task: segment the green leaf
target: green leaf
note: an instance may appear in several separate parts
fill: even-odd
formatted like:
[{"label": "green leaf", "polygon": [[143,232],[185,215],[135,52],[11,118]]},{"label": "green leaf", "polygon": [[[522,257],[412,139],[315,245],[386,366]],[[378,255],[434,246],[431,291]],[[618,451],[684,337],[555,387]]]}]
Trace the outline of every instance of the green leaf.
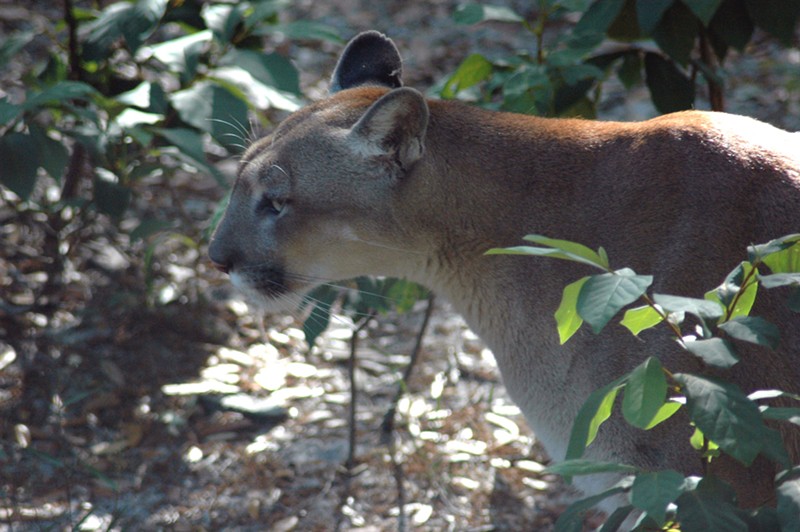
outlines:
[{"label": "green leaf", "polygon": [[555,65],[560,67],[581,62],[594,66],[604,71],[617,58],[623,53],[619,51],[611,51],[607,53],[597,53],[597,48],[603,40],[604,35],[596,33],[577,33],[573,32],[559,39],[562,47],[548,50],[547,60],[543,66],[550,67],[552,58],[556,59]]},{"label": "green leaf", "polygon": [[638,51],[631,51],[623,55],[622,63],[617,71],[617,76],[626,88],[629,89],[640,83],[642,79],[641,74],[643,66],[642,57]]},{"label": "green leaf", "polygon": [[130,131],[137,126],[144,125],[152,125],[163,121],[165,115],[145,112],[132,108],[126,108],[114,119],[113,124],[124,130]]},{"label": "green leaf", "polygon": [[461,64],[456,71],[446,82],[441,92],[441,96],[446,99],[453,98],[459,92],[475,85],[478,83],[487,79],[491,76],[493,69],[492,64],[483,56],[479,54],[470,54]]},{"label": "green leaf", "polygon": [[245,10],[245,28],[249,31],[256,28],[277,23],[280,13],[293,5],[293,0],[261,0],[256,3],[248,2],[251,5],[243,4],[250,8]]},{"label": "green leaf", "polygon": [[626,381],[628,376],[624,375],[611,383],[591,393],[579,411],[573,424],[566,455],[566,459],[576,459],[581,457],[585,449],[595,438],[600,425],[610,416],[617,393]]},{"label": "green leaf", "polygon": [[[485,253],[491,255],[498,254],[523,255],[528,255],[548,257],[578,262],[599,268],[604,270],[608,268],[597,261],[603,261],[604,259],[589,249],[576,243],[575,245],[586,249],[591,254],[596,256],[589,256],[584,252],[577,248],[567,247],[568,248],[554,247],[545,248],[529,246],[520,246],[505,248],[495,248],[489,250]],[[539,235],[529,235],[524,239],[529,240]],[[566,241],[552,241],[557,242],[563,242],[569,244],[574,244]],[[548,240],[552,240],[545,237],[540,237]]]},{"label": "green leaf", "polygon": [[555,0],[555,2],[548,2],[551,3],[555,3],[558,7],[568,11],[577,12],[584,12],[590,7],[594,0]]},{"label": "green leaf", "polygon": [[673,415],[683,406],[682,403],[675,401],[666,401],[659,409],[651,421],[644,429],[649,430],[668,419]]},{"label": "green leaf", "polygon": [[190,165],[195,167],[212,175],[221,186],[226,187],[227,183],[226,179],[219,170],[208,162],[204,151],[203,136],[195,130],[184,128],[174,128],[168,129],[154,128],[154,132],[165,139],[187,158]]},{"label": "green leaf", "polygon": [[142,44],[156,29],[167,8],[168,0],[139,0],[134,4],[133,16],[120,21],[120,30],[124,36],[129,49],[134,54]]},{"label": "green leaf", "polygon": [[355,279],[358,290],[355,294],[350,293],[346,299],[344,304],[349,310],[353,310],[357,315],[354,320],[367,316],[374,312],[384,313],[393,307],[393,303],[388,296],[389,289],[394,281],[391,279],[367,277],[359,277]]},{"label": "green leaf", "polygon": [[707,27],[722,3],[722,0],[683,0],[684,2],[689,8],[701,21],[703,25]]},{"label": "green leaf", "polygon": [[213,39],[213,32],[209,30],[204,30],[192,34],[180,37],[145,48],[142,53],[151,55],[157,60],[168,67],[170,71],[179,73],[182,81],[187,82],[193,78],[197,70],[200,56],[210,45]]},{"label": "green leaf", "polygon": [[569,477],[603,473],[635,473],[639,470],[634,466],[623,464],[597,461],[585,459],[573,459],[564,461],[548,466],[544,472]]},{"label": "green leaf", "polygon": [[136,88],[116,96],[115,99],[123,104],[139,108],[154,113],[164,114],[167,110],[165,93],[162,87],[157,83],[145,81],[139,84]]},{"label": "green leaf", "polygon": [[630,42],[646,38],[642,33],[638,23],[638,19],[636,11],[636,4],[635,0],[626,0],[621,11],[607,30],[606,34],[611,39],[624,42]]},{"label": "green leaf", "polygon": [[793,38],[800,12],[800,0],[746,0],[747,7],[751,17],[757,26],[778,38],[784,46],[788,47],[792,45]]},{"label": "green leaf", "polygon": [[[596,102],[587,96],[586,92],[593,83],[588,80],[574,87],[563,86],[559,86],[552,102],[553,116],[564,117],[574,117],[586,119],[592,119],[597,118],[596,106]],[[540,107],[537,103],[537,113],[541,109],[547,109],[547,107]]]},{"label": "green leaf", "polygon": [[266,54],[260,51],[233,48],[220,59],[220,66],[238,66],[246,71],[259,81],[268,86],[300,96],[299,75],[296,69],[288,59],[278,53]]},{"label": "green leaf", "polygon": [[600,493],[577,501],[573,503],[561,514],[556,522],[555,529],[559,532],[580,532],[584,529],[583,525],[585,513],[602,501],[610,497],[623,493],[630,488],[631,482],[630,478],[626,477],[614,486]]},{"label": "green leaf", "polygon": [[215,140],[232,152],[242,151],[246,140],[248,124],[248,109],[246,104],[224,87],[205,80],[187,89],[175,93],[170,96],[170,101],[183,121],[201,130],[210,133]]},{"label": "green leaf", "polygon": [[630,505],[625,505],[627,506],[618,507],[605,521],[598,532],[615,532],[621,529],[622,526],[634,508]]},{"label": "green leaf", "polygon": [[655,309],[648,305],[626,310],[621,324],[624,326],[635,336],[644,330],[651,328],[663,321],[662,315]]},{"label": "green leaf", "polygon": [[198,161],[207,164],[203,143],[202,135],[194,130],[183,128],[166,129],[158,128],[154,130],[158,135],[163,137],[185,154]]},{"label": "green leaf", "polygon": [[604,34],[618,16],[625,4],[625,0],[598,0],[585,12],[573,30],[576,34],[585,33],[591,33]]},{"label": "green leaf", "polygon": [[101,61],[107,59],[114,48],[114,44],[123,36],[131,53],[135,53],[156,28],[167,7],[167,0],[140,0],[134,3],[117,2],[106,8],[96,20],[86,25],[87,36],[83,43],[83,59],[87,61]]},{"label": "green leaf", "polygon": [[695,450],[703,452],[703,458],[720,456],[719,446],[714,442],[706,438],[702,431],[695,426],[695,429],[690,437],[689,443]]},{"label": "green leaf", "polygon": [[339,295],[339,291],[337,288],[323,285],[312,290],[305,298],[304,305],[310,302],[314,303],[314,307],[303,323],[303,331],[310,350],[313,346],[315,341],[320,334],[328,327],[331,317],[331,307]]},{"label": "green leaf", "polygon": [[616,272],[591,276],[589,280],[583,285],[580,291],[577,303],[577,311],[584,320],[591,325],[594,332],[599,333],[612,317],[624,307],[640,298],[652,283],[653,276],[638,275],[627,267]]},{"label": "green leaf", "polygon": [[[715,14],[711,21],[709,27],[713,40],[720,40],[727,46],[731,46],[742,52],[753,35],[754,29],[754,24],[748,13],[744,0],[725,0]],[[721,58],[724,55],[718,53]]]},{"label": "green leaf", "polygon": [[774,273],[795,273],[800,272],[800,243],[794,243],[793,245],[764,257],[763,261],[770,269]]},{"label": "green leaf", "polygon": [[17,105],[9,103],[5,98],[0,99],[0,125],[5,125],[12,121],[19,115],[22,110],[22,106]]},{"label": "green leaf", "polygon": [[[760,317],[747,317],[738,317],[720,325],[719,328],[725,331],[727,334],[736,339],[776,349],[780,339],[780,331],[775,325]],[[800,275],[798,275],[798,281],[800,281]]]},{"label": "green leaf", "polygon": [[731,343],[724,339],[718,338],[710,338],[708,339],[689,341],[685,342],[686,349],[709,365],[722,368],[728,368],[738,363],[739,357],[736,353]]},{"label": "green leaf", "polygon": [[69,160],[69,154],[66,148],[62,143],[51,138],[44,129],[33,124],[29,124],[29,130],[36,143],[41,167],[45,169],[50,176],[60,183],[61,178],[65,171]]},{"label": "green leaf", "polygon": [[541,65],[524,65],[516,70],[516,72],[507,79],[503,85],[503,94],[506,99],[514,98],[529,94],[532,91],[540,91],[550,88],[551,84],[546,68]]},{"label": "green leaf", "polygon": [[754,532],[759,531],[768,532],[781,530],[776,509],[773,507],[762,506],[755,510],[751,511],[747,514],[741,513],[738,515],[746,521],[749,530]]},{"label": "green leaf", "polygon": [[676,312],[684,312],[692,314],[702,319],[715,319],[719,318],[723,315],[724,311],[723,307],[716,302],[707,300],[662,294],[654,294],[653,298],[655,303],[659,305],[666,311],[671,313]]},{"label": "green leaf", "polygon": [[406,280],[395,279],[388,291],[388,296],[399,313],[404,313],[410,311],[418,301],[433,298],[427,289],[420,285]]},{"label": "green leaf", "polygon": [[130,240],[132,243],[140,240],[145,240],[154,235],[170,229],[174,227],[174,223],[169,221],[160,220],[151,218],[145,218],[140,223],[129,235]]},{"label": "green leaf", "polygon": [[719,380],[687,374],[674,374],[675,380],[681,384],[687,400],[687,408],[691,419],[701,431],[724,451],[744,464],[749,466],[762,449],[769,436],[767,427],[763,423],[760,413],[755,403],[748,399],[736,385]]},{"label": "green leaf", "polygon": [[676,0],[636,0],[636,9],[639,26],[644,34],[650,35],[657,26],[665,12]]},{"label": "green leaf", "polygon": [[86,100],[98,94],[94,88],[87,84],[82,82],[68,81],[62,81],[37,93],[29,93],[25,102],[22,106],[24,110],[33,110],[43,106],[64,104],[69,100]]},{"label": "green leaf", "polygon": [[131,200],[131,192],[130,188],[121,185],[113,180],[113,174],[104,169],[100,168],[96,170],[96,176],[94,180],[94,193],[93,198],[98,210],[99,211],[117,219],[121,217],[127,209]]},{"label": "green leaf", "polygon": [[781,434],[778,430],[768,428],[764,436],[762,455],[779,465],[785,467],[789,467],[792,463],[782,438]]},{"label": "green leaf", "polygon": [[663,525],[665,520],[667,506],[671,503],[681,494],[684,483],[683,475],[673,470],[665,470],[656,472],[640,473],[634,479],[630,494],[631,503],[637,508],[642,510],[659,525]]},{"label": "green leaf", "polygon": [[301,106],[300,100],[291,94],[283,93],[271,86],[264,84],[247,71],[238,66],[226,66],[212,70],[208,75],[209,79],[217,81],[223,85],[241,92],[243,100],[249,103],[253,108],[262,109],[274,108],[291,112],[298,110]]},{"label": "green leaf", "polygon": [[795,473],[795,477],[788,480],[784,480],[777,488],[777,493],[778,497],[777,506],[778,519],[781,526],[781,532],[800,532],[800,480]]},{"label": "green leaf", "polygon": [[729,487],[713,477],[707,477],[700,480],[695,489],[686,491],[677,498],[677,516],[683,530],[687,532],[698,531],[704,531],[747,532],[747,526],[737,515],[732,493]]},{"label": "green leaf", "polygon": [[668,113],[692,108],[695,97],[695,90],[694,83],[671,62],[656,53],[648,52],[645,56],[645,67],[646,83],[650,92],[652,101],[660,113]]},{"label": "green leaf", "polygon": [[[742,262],[730,272],[723,283],[714,290],[705,293],[705,300],[718,302],[724,306],[727,311],[724,317],[730,319],[742,316],[747,316],[752,308],[758,291],[758,283],[754,281],[753,271],[754,267],[750,262]],[[746,280],[747,284],[742,292],[742,285]],[[730,307],[735,301],[735,307]]]},{"label": "green leaf", "polygon": [[471,3],[461,5],[457,7],[453,15],[453,20],[458,24],[464,24],[469,25],[487,21],[512,22],[524,22],[525,19],[508,7],[477,4]]},{"label": "green leaf", "polygon": [[0,45],[0,68],[5,66],[10,60],[30,42],[34,39],[36,33],[32,31],[25,31],[23,32],[16,32],[10,35],[4,36],[4,40]]},{"label": "green leaf", "polygon": [[662,51],[668,55],[672,60],[685,67],[689,62],[691,53],[694,48],[698,30],[697,20],[689,9],[682,2],[675,2],[667,11],[658,25],[652,33],[652,37]]},{"label": "green leaf", "polygon": [[761,411],[762,417],[766,419],[771,419],[789,422],[796,425],[800,425],[800,408],[788,407],[771,407],[768,406],[764,407],[760,407]]},{"label": "green leaf", "polygon": [[33,191],[35,185],[39,163],[38,145],[32,135],[16,132],[3,135],[0,139],[0,182],[23,200],[27,200]]},{"label": "green leaf", "polygon": [[578,313],[576,308],[578,296],[582,286],[590,278],[587,276],[564,287],[561,303],[555,313],[560,342],[562,345],[579,329],[583,322],[583,320]]},{"label": "green leaf", "polygon": [[247,3],[231,4],[215,4],[210,3],[203,6],[202,11],[202,17],[207,28],[212,31],[219,42],[226,43],[230,43],[234,38],[238,31],[241,27],[245,11],[250,7]]},{"label": "green leaf", "polygon": [[800,273],[781,273],[769,275],[761,276],[759,278],[760,283],[767,289],[784,286],[792,286],[796,287],[800,286]]},{"label": "green leaf", "polygon": [[747,250],[748,254],[748,261],[755,262],[763,260],[770,255],[788,249],[800,241],[800,233],[787,235],[772,240],[764,244],[748,246]]},{"label": "green leaf", "polygon": [[344,41],[336,28],[330,25],[315,21],[309,20],[297,20],[288,23],[260,26],[253,31],[253,35],[266,35],[275,33],[279,33],[291,40],[307,40],[326,41],[338,44],[344,43]]},{"label": "green leaf", "polygon": [[532,234],[524,236],[523,240],[551,247],[560,250],[566,255],[583,258],[588,263],[599,267],[603,269],[608,269],[609,265],[607,256],[603,256],[584,245],[575,242],[550,238],[540,235]]},{"label": "green leaf", "polygon": [[97,19],[84,26],[84,31],[88,32],[86,37],[82,44],[82,58],[86,61],[101,61],[107,58],[113,50],[113,46],[122,35],[119,26],[119,20],[130,17],[134,7],[131,3],[118,2],[110,5],[103,11]]},{"label": "green leaf", "polygon": [[219,224],[223,218],[228,206],[229,206],[232,190],[229,186],[225,195],[216,205],[209,219],[206,227],[203,232],[203,238],[206,242],[210,241]]},{"label": "green leaf", "polygon": [[630,424],[643,429],[649,425],[665,402],[667,390],[666,378],[659,360],[653,357],[649,357],[641,364],[632,370],[625,386],[622,407],[623,416]]},{"label": "green leaf", "polygon": [[767,389],[763,390],[758,390],[753,392],[748,395],[748,399],[754,400],[772,399],[780,397],[786,397],[791,398],[796,400],[800,400],[800,395],[795,394],[775,389]]}]

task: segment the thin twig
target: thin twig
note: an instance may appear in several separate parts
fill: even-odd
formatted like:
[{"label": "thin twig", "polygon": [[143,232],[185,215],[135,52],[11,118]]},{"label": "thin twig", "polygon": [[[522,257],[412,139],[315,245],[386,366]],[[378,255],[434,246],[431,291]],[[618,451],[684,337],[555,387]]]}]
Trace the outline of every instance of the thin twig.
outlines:
[{"label": "thin twig", "polygon": [[68,76],[70,80],[81,81],[83,76],[78,49],[77,22],[74,16],[73,9],[73,4],[72,0],[64,0],[64,18],[68,32],[68,51],[69,63]]},{"label": "thin twig", "polygon": [[355,451],[357,443],[356,417],[357,399],[358,395],[355,376],[355,372],[357,365],[356,354],[358,345],[359,333],[366,328],[375,316],[375,312],[371,312],[357,328],[353,331],[350,342],[350,354],[348,368],[348,375],[350,383],[350,400],[348,420],[348,454],[345,462],[344,483],[342,495],[340,499],[339,509],[336,520],[335,530],[341,530],[344,519],[344,514],[342,510],[347,503],[350,493],[350,482],[355,462]]},{"label": "thin twig", "polygon": [[405,392],[406,387],[419,356],[421,349],[422,343],[434,306],[435,295],[431,294],[428,299],[423,321],[418,332],[413,350],[412,351],[409,362],[405,369],[402,377],[390,406],[383,419],[381,426],[381,442],[387,444],[391,441],[394,430],[394,426],[398,402]]},{"label": "thin twig", "polygon": [[355,373],[357,366],[356,355],[359,335],[361,331],[367,327],[376,314],[372,311],[357,328],[353,333],[351,338],[350,355],[348,369],[348,375],[350,383],[349,431],[349,442],[348,457],[345,465],[348,471],[348,476],[354,465],[355,459],[356,437],[356,419],[357,397],[357,390]]},{"label": "thin twig", "polygon": [[[715,71],[719,65],[719,62],[712,46],[707,30],[701,24],[699,34],[700,37],[699,46],[701,61],[709,71]],[[713,111],[725,111],[724,91],[719,79],[712,75],[706,75],[708,90],[708,96]]]},{"label": "thin twig", "polygon": [[405,532],[407,529],[407,525],[405,512],[406,496],[404,485],[404,473],[402,465],[397,459],[397,450],[395,438],[390,438],[388,453],[389,451],[394,474],[397,492],[397,502],[399,510],[397,528],[398,532]]}]

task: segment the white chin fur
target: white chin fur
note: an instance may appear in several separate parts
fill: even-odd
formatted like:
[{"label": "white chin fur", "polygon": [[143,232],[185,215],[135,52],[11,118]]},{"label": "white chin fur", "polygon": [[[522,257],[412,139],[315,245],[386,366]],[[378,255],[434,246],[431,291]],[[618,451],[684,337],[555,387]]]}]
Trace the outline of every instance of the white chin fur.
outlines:
[{"label": "white chin fur", "polygon": [[231,272],[230,277],[231,283],[237,291],[243,295],[247,304],[261,312],[272,313],[295,313],[303,296],[291,292],[285,293],[278,297],[272,297],[264,294],[251,286],[239,272]]}]

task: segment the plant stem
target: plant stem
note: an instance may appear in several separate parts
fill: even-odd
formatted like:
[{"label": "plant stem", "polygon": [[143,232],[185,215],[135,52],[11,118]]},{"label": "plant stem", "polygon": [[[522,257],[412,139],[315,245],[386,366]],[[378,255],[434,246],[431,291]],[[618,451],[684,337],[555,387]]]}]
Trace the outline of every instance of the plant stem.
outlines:
[{"label": "plant stem", "polygon": [[[707,34],[707,30],[700,24],[699,37],[700,41],[699,45],[700,55],[700,59],[708,71],[716,70],[718,66],[718,61]],[[725,106],[724,101],[724,94],[722,85],[715,79],[710,76],[706,75],[709,94],[709,100],[713,111],[724,111]]]},{"label": "plant stem", "polygon": [[77,24],[73,11],[73,4],[72,0],[64,0],[64,17],[68,32],[68,51],[69,65],[68,76],[70,80],[80,81],[83,77],[83,73],[80,62],[80,57],[78,51]]},{"label": "plant stem", "polygon": [[642,297],[646,304],[655,310],[669,326],[676,338],[681,345],[684,345],[682,332],[678,326],[678,325],[672,322],[668,318],[668,314],[661,310],[647,294],[643,294]]},{"label": "plant stem", "polygon": [[750,282],[758,271],[757,267],[760,262],[759,260],[754,264],[750,263],[753,267],[751,271],[745,276],[739,289],[728,307],[727,305],[724,321],[729,321],[737,305],[743,294],[749,287]]}]

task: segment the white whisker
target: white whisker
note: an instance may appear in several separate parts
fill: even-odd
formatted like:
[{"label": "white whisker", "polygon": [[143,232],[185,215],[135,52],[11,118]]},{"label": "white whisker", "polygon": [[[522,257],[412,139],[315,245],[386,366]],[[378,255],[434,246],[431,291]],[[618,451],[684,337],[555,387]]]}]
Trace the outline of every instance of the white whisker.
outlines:
[{"label": "white whisker", "polygon": [[221,134],[222,138],[231,137],[240,142],[234,143],[230,143],[230,145],[239,148],[244,152],[247,148],[247,144],[251,143],[250,139],[252,132],[243,124],[242,124],[237,121],[218,119],[220,118],[209,118],[208,121],[215,122],[228,126],[233,129],[236,133],[228,132]]}]

